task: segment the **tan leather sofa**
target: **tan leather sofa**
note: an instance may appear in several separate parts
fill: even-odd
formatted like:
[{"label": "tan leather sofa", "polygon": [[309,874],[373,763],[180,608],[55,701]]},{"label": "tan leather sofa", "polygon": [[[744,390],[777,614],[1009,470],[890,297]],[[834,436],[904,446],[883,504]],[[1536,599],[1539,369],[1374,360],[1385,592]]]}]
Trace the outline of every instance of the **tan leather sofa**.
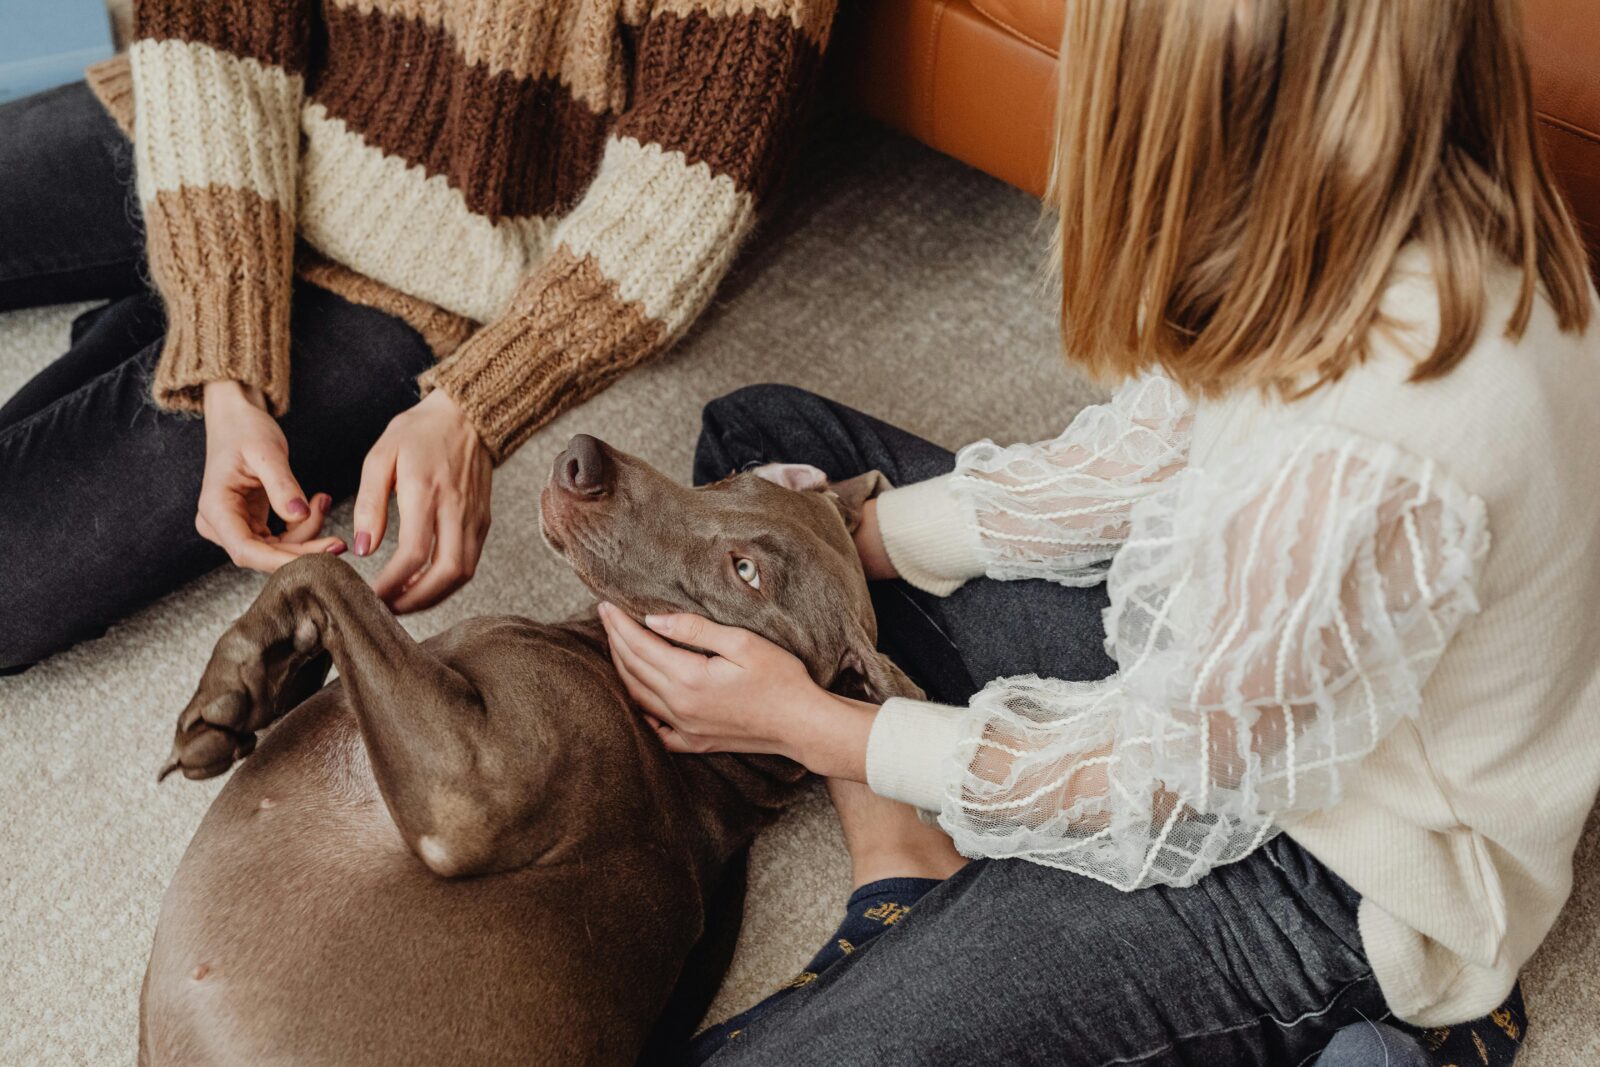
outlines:
[{"label": "tan leather sofa", "polygon": [[[1054,70],[1064,11],[1063,0],[862,0],[863,7],[844,41],[852,94],[868,114],[950,155],[1038,196],[1048,174]],[[1595,262],[1600,263],[1600,0],[1523,0],[1536,103],[1547,154],[1581,222]]]}]

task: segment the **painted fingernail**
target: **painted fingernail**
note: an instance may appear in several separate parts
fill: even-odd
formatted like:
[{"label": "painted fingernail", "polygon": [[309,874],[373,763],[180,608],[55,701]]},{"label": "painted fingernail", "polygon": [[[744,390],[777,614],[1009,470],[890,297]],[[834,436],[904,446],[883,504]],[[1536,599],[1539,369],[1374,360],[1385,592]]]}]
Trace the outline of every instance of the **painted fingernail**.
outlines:
[{"label": "painted fingernail", "polygon": [[371,545],[371,538],[369,533],[365,532],[357,532],[354,543],[354,548],[355,554],[359,557],[364,557],[369,553]]},{"label": "painted fingernail", "polygon": [[318,494],[315,498],[316,505],[319,510],[325,510],[331,507],[332,501],[331,496],[327,494]]},{"label": "painted fingernail", "polygon": [[324,552],[337,556],[346,551],[346,546],[341,542],[336,542],[327,546]]},{"label": "painted fingernail", "polygon": [[305,500],[298,498],[289,502],[287,509],[290,518],[302,518],[309,514],[309,507]]}]

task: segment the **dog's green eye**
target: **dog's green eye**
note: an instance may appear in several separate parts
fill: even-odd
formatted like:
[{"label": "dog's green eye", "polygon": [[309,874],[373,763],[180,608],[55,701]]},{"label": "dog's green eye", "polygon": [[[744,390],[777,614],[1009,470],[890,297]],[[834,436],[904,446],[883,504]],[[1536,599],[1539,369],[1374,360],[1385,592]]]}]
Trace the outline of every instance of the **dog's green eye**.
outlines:
[{"label": "dog's green eye", "polygon": [[756,563],[751,559],[740,557],[735,557],[735,570],[739,578],[755,589],[759,589],[761,585],[759,569]]}]

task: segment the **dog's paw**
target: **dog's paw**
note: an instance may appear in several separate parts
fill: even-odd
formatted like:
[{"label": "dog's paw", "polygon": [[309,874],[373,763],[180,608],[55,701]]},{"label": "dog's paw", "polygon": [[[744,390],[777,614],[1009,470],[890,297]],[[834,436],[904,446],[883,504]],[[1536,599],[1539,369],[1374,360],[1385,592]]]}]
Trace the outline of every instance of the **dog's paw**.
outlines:
[{"label": "dog's paw", "polygon": [[222,774],[255,749],[255,733],[246,727],[251,717],[252,697],[241,688],[211,691],[204,684],[180,714],[171,753],[158,775],[158,783],[174,771],[180,771],[188,779],[203,779]]},{"label": "dog's paw", "polygon": [[254,612],[241,619],[219,640],[195,693],[178,718],[172,751],[158,776],[158,782],[176,770],[192,780],[220,775],[255,749],[256,734],[320,688],[332,661],[320,645],[315,627],[265,618],[265,612]]}]

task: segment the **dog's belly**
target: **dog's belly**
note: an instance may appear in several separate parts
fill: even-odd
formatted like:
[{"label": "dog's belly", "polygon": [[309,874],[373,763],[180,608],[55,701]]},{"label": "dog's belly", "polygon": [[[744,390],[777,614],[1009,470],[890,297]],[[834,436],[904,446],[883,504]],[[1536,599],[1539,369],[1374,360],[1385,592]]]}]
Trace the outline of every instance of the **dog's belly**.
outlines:
[{"label": "dog's belly", "polygon": [[687,864],[643,839],[597,841],[575,862],[458,881],[437,878],[408,850],[377,791],[353,717],[335,686],[298,709],[264,737],[260,750],[237,769],[199,828],[165,897],[141,1001],[141,1064],[370,1064],[631,1064],[699,928],[701,903]]}]

